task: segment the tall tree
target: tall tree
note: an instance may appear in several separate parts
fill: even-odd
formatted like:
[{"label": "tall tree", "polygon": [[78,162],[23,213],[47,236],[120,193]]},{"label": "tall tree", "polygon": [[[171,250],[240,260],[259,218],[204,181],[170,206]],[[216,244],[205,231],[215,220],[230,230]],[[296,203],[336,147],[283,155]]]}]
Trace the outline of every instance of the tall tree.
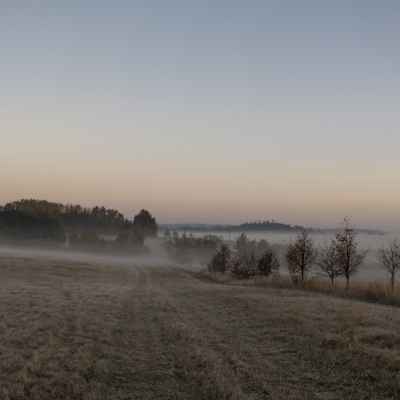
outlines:
[{"label": "tall tree", "polygon": [[336,262],[342,274],[346,279],[346,288],[348,291],[350,277],[357,273],[365,258],[369,250],[359,251],[356,249],[358,244],[356,241],[357,234],[354,230],[354,227],[351,225],[349,217],[345,217],[341,224],[343,230],[335,235],[336,258]]},{"label": "tall tree", "polygon": [[390,284],[392,292],[394,290],[395,274],[400,268],[400,248],[397,241],[396,236],[388,245],[387,247],[383,245],[382,247],[378,248],[378,252],[377,257],[379,264],[380,268],[381,268],[388,272],[391,276]]},{"label": "tall tree", "polygon": [[340,267],[337,261],[336,247],[336,243],[332,240],[326,241],[328,240],[324,239],[323,243],[319,246],[315,263],[318,268],[316,274],[330,278],[331,286],[333,288],[333,282],[336,277],[340,276],[342,272]]},{"label": "tall tree", "polygon": [[297,234],[295,240],[291,239],[286,252],[284,256],[284,260],[289,273],[293,280],[300,279],[301,284],[305,281],[308,271],[313,267],[317,254],[317,250],[315,246],[314,241],[310,236],[310,229],[305,229],[301,233]]},{"label": "tall tree", "polygon": [[150,212],[144,209],[143,209],[134,217],[133,224],[134,229],[139,231],[143,236],[157,236],[158,226],[156,222],[156,219],[152,216]]}]

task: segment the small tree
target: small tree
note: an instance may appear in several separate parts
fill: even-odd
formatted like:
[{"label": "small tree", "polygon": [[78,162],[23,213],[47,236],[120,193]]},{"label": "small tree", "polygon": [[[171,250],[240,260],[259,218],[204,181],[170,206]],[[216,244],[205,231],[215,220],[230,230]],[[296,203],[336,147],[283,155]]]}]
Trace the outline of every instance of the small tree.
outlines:
[{"label": "small tree", "polygon": [[279,266],[280,266],[279,260],[275,252],[270,250],[270,251],[265,253],[259,258],[258,263],[257,270],[259,275],[264,276],[268,279],[269,276],[275,273],[279,270]]},{"label": "small tree", "polygon": [[390,273],[391,277],[390,283],[392,292],[394,289],[395,274],[400,268],[400,250],[399,246],[397,242],[396,236],[388,245],[387,247],[383,246],[378,248],[378,252],[377,257],[379,263],[379,267]]},{"label": "small tree", "polygon": [[220,248],[218,249],[216,254],[212,257],[210,264],[210,268],[211,270],[216,272],[220,272],[223,274],[229,270],[231,266],[231,252],[228,244],[221,244]]},{"label": "small tree", "polygon": [[333,287],[333,282],[335,278],[341,275],[341,271],[340,267],[337,262],[336,247],[336,243],[332,240],[328,241],[324,239],[323,243],[319,246],[315,263],[319,269],[316,272],[316,274],[330,278],[331,283],[331,287]]},{"label": "small tree", "polygon": [[179,237],[179,233],[176,231],[178,230],[174,230],[172,234],[174,238],[175,236],[175,238]]},{"label": "small tree", "polygon": [[314,244],[314,240],[309,235],[311,229],[306,229],[297,235],[294,241],[290,240],[288,247],[284,256],[284,260],[289,273],[293,281],[297,281],[300,277],[300,281],[302,284],[305,280],[308,272],[312,267],[316,259],[317,251]]},{"label": "small tree", "polygon": [[346,288],[348,291],[350,277],[357,273],[365,258],[369,250],[359,251],[357,249],[358,242],[357,244],[355,240],[357,235],[354,231],[354,229],[350,222],[350,217],[345,217],[341,224],[343,230],[335,235],[335,248],[336,255],[335,260],[340,270],[341,274],[346,277]]},{"label": "small tree", "polygon": [[254,278],[257,273],[258,260],[254,252],[252,251],[250,252],[237,252],[231,263],[231,273],[239,278]]},{"label": "small tree", "polygon": [[236,243],[235,248],[236,249],[238,253],[243,253],[247,251],[248,249],[249,240],[246,234],[244,233],[243,233],[236,239]]},{"label": "small tree", "polygon": [[164,237],[169,238],[171,236],[171,232],[169,228],[168,227],[164,233]]}]

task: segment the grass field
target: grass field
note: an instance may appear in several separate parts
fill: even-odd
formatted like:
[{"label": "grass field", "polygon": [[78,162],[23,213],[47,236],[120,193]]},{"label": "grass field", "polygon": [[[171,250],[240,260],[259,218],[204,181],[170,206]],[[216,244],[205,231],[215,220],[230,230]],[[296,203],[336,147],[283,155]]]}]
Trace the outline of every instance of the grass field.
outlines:
[{"label": "grass field", "polygon": [[398,307],[374,304],[312,292],[270,287],[246,287],[217,283],[213,279],[193,270],[161,265],[147,266],[116,262],[94,262],[40,257],[1,255],[0,260],[0,399],[362,399],[400,399],[400,311]]}]

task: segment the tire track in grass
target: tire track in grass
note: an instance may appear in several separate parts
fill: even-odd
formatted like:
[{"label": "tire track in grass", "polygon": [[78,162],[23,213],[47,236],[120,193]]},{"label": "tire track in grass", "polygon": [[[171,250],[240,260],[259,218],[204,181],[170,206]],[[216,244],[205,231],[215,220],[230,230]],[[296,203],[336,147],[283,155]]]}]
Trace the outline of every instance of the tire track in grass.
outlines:
[{"label": "tire track in grass", "polygon": [[[199,341],[207,337],[206,346],[219,356],[223,363],[229,366],[230,370],[234,372],[234,380],[240,387],[246,398],[257,398],[307,399],[316,398],[310,388],[305,385],[299,386],[299,382],[296,378],[299,374],[299,367],[294,360],[289,357],[287,351],[282,345],[270,340],[268,334],[264,334],[263,339],[254,334],[254,327],[248,324],[248,315],[244,315],[240,310],[221,304],[216,296],[221,290],[231,290],[230,286],[221,286],[211,289],[209,283],[198,282],[192,275],[178,269],[174,274],[175,282],[181,280],[181,284],[166,286],[163,290],[168,290],[170,299],[180,311],[185,320],[185,324],[190,326],[192,330],[196,332],[195,336]],[[289,371],[291,365],[295,366],[295,371]],[[202,291],[206,286],[209,290]]]}]

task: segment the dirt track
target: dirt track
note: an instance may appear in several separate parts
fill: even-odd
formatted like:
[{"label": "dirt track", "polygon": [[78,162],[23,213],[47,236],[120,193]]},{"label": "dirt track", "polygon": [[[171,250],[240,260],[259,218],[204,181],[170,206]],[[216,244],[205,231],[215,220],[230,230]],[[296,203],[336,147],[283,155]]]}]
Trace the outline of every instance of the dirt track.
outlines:
[{"label": "dirt track", "polygon": [[[375,388],[376,378],[366,365],[355,365],[351,351],[342,361],[339,354],[332,356],[332,348],[341,344],[332,337],[332,343],[326,338],[325,331],[310,335],[307,318],[323,320],[320,311],[312,318],[312,308],[329,307],[324,297],[318,304],[314,296],[307,296],[290,293],[268,295],[263,289],[250,289],[214,284],[205,281],[201,276],[174,268],[160,268],[136,267],[135,272],[135,285],[126,304],[126,322],[131,320],[133,324],[121,328],[122,340],[126,341],[122,347],[130,350],[122,352],[120,360],[120,374],[126,376],[120,390],[132,393],[133,398],[210,398],[254,398],[309,399],[352,398],[383,398],[384,394]],[[349,303],[341,300],[333,300],[333,306],[338,306],[343,318]],[[343,334],[342,343],[344,347],[348,334]],[[287,305],[285,316],[281,302]],[[397,357],[399,348],[397,342],[396,351]],[[128,364],[130,375],[126,374]]]},{"label": "dirt track", "polygon": [[[381,399],[400,398],[400,362],[399,309],[344,300],[315,294],[214,284],[199,273],[168,267],[134,266],[81,266],[55,262],[44,268],[43,261],[27,260],[18,268],[7,268],[11,260],[1,260],[2,274],[10,285],[15,280],[13,289],[3,286],[1,294],[4,298],[13,294],[24,275],[24,298],[20,298],[20,308],[34,296],[37,307],[46,302],[47,330],[54,341],[49,351],[48,340],[36,345],[33,351],[29,342],[14,343],[13,337],[30,329],[42,331],[43,311],[35,317],[31,310],[24,323],[13,321],[10,301],[1,304],[1,311],[4,319],[0,332],[3,337],[2,361],[15,359],[15,372],[2,368],[0,376],[0,398],[171,399]],[[57,300],[48,301],[62,285],[62,292]],[[14,336],[6,336],[11,326]],[[44,289],[37,290],[39,280]]]}]

